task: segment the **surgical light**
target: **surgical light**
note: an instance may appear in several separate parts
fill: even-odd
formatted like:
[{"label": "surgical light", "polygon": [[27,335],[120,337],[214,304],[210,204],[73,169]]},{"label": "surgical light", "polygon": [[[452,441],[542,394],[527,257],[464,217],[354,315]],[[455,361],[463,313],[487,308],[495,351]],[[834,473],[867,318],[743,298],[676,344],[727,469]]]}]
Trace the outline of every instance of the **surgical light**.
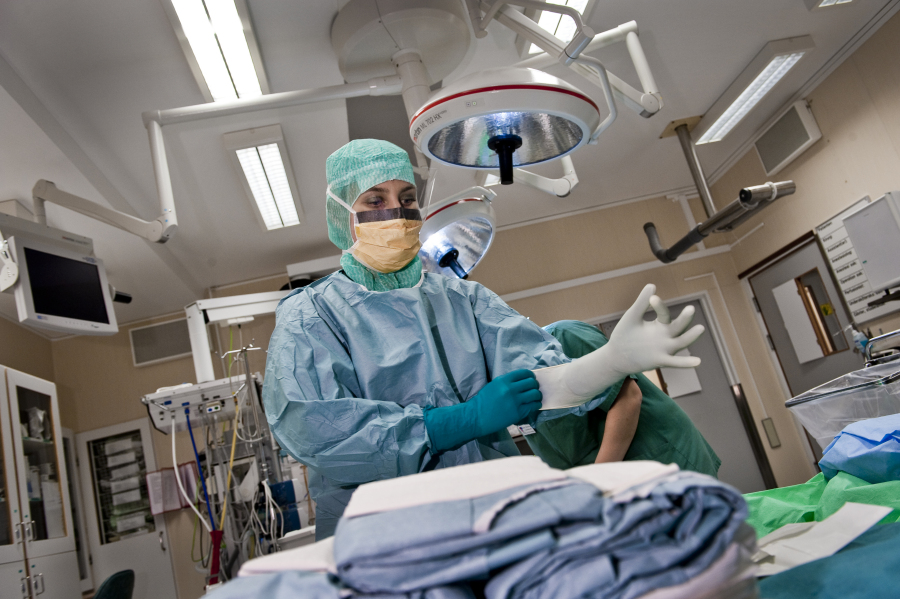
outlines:
[{"label": "surgical light", "polygon": [[473,187],[443,200],[429,209],[420,233],[421,248],[419,254],[426,271],[443,274],[452,278],[466,278],[487,252],[492,242],[496,227],[496,218],[491,202],[497,195],[482,187]]},{"label": "surgical light", "polygon": [[300,224],[302,215],[295,200],[295,185],[286,158],[280,126],[272,126],[225,134],[226,149],[234,155],[245,189],[253,201],[262,224],[267,231]]},{"label": "surgical light", "polygon": [[208,90],[214,101],[261,96],[263,92],[241,19],[234,0],[171,0],[183,33],[189,44]]},{"label": "surgical light", "polygon": [[414,143],[428,157],[450,165],[479,169],[500,169],[501,182],[512,182],[512,168],[543,162],[564,156],[590,140],[600,124],[600,110],[593,100],[572,85],[544,72],[525,68],[504,68],[487,70],[466,76],[442,89],[427,102],[411,119],[410,132]]},{"label": "surgical light", "polygon": [[[701,124],[698,128],[703,130],[696,144],[712,143],[722,140],[777,84],[813,46],[809,36],[771,42],[763,49],[707,114],[720,114],[709,126]],[[724,101],[731,99],[729,105],[719,112]]]}]

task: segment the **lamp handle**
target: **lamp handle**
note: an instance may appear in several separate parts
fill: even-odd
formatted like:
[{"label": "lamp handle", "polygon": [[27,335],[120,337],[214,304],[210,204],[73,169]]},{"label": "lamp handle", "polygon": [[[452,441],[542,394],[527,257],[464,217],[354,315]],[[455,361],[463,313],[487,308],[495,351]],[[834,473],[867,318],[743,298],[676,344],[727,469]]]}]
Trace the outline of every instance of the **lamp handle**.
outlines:
[{"label": "lamp handle", "polygon": [[[592,134],[588,143],[593,144],[597,144],[597,138],[617,119],[617,110],[607,72],[605,67],[599,60],[589,56],[581,55],[573,62],[585,65],[592,71],[596,73],[599,82],[587,80],[602,89],[609,110],[609,114],[598,126]],[[583,75],[573,70],[580,76],[586,79]]]}]

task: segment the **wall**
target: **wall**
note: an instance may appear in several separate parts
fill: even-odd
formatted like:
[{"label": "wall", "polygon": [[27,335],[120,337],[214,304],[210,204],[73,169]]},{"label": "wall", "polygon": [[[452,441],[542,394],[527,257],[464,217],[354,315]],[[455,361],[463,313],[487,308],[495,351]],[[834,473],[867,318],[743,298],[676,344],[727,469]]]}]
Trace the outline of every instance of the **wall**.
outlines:
[{"label": "wall", "polygon": [[[29,330],[18,324],[4,318],[0,319],[0,364],[50,381],[54,380],[54,373],[51,346],[51,341]],[[64,420],[62,426],[69,426]]]}]

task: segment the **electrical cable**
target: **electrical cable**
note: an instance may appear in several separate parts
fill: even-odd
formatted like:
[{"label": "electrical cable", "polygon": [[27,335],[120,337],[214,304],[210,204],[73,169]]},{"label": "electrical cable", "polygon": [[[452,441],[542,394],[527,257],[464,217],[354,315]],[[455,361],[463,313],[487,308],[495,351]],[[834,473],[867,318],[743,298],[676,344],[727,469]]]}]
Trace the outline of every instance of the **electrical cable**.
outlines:
[{"label": "electrical cable", "polygon": [[[217,530],[214,522],[205,480],[203,473],[192,430],[189,414],[187,409],[185,409],[185,413],[187,425],[190,436],[195,457],[197,463],[206,503],[208,512],[212,526],[211,532]],[[173,448],[174,446],[174,438],[173,440]],[[174,430],[174,423],[173,425],[173,432]]]},{"label": "electrical cable", "polygon": [[219,528],[223,530],[228,506],[228,497],[231,492],[231,484],[235,451],[237,436],[237,418],[239,411],[236,406],[234,423],[233,424],[233,434],[228,471],[227,481],[225,487],[225,494],[223,502],[223,508]]},{"label": "electrical cable", "polygon": [[[188,503],[208,532],[212,532],[211,528],[194,504],[194,501],[187,494],[182,483],[176,455],[175,430],[175,413],[172,412],[171,432],[172,440],[172,451],[173,463],[175,466],[176,481],[180,491]],[[202,473],[200,469],[200,479],[203,480]],[[202,544],[201,546],[201,556],[202,554]],[[199,468],[199,459],[198,466]]]}]

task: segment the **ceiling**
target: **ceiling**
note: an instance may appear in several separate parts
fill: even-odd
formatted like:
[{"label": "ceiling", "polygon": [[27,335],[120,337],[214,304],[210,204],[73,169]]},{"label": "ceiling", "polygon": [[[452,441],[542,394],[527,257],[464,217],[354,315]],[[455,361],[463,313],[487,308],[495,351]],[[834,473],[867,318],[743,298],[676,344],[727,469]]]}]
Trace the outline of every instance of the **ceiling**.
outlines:
[{"label": "ceiling", "polygon": [[[136,2],[3,0],[0,9],[0,200],[15,198],[30,206],[31,188],[39,178],[53,180],[59,188],[149,220],[159,212],[147,138],[141,112],[204,103],[161,1]],[[120,323],[173,312],[203,295],[207,288],[284,272],[284,265],[336,254],[326,235],[324,159],[351,138],[345,101],[331,102],[167,126],[165,132],[179,221],[178,233],[165,245],[151,243],[57,206],[47,205],[49,225],[94,238],[96,255],[105,261],[112,285],[135,296],[132,305],[115,305]],[[657,196],[690,188],[691,180],[676,138],[658,139],[669,121],[704,113],[768,41],[810,34],[817,46],[724,141],[697,149],[704,167],[713,177],[730,163],[781,108],[816,83],[900,5],[900,0],[858,0],[830,9],[808,11],[804,0],[597,0],[586,22],[597,32],[634,19],[666,106],[649,120],[625,109],[596,145],[583,148],[572,156],[582,184],[567,199],[557,199],[518,185],[500,190],[495,206],[502,227],[634,198]],[[345,0],[247,0],[272,93],[343,84],[329,36],[331,23]],[[298,184],[305,223],[267,233],[260,227],[221,140],[224,132],[280,123]],[[487,38],[477,39],[464,73],[518,62],[513,33],[492,22]],[[639,84],[622,43],[593,54],[632,86]],[[471,172],[460,169],[439,169],[434,198],[444,197],[474,183]],[[0,314],[16,319],[11,295],[0,296]],[[550,163],[534,170],[552,175],[560,166]],[[567,78],[562,66],[547,71]],[[393,136],[404,136],[401,122]]]}]

